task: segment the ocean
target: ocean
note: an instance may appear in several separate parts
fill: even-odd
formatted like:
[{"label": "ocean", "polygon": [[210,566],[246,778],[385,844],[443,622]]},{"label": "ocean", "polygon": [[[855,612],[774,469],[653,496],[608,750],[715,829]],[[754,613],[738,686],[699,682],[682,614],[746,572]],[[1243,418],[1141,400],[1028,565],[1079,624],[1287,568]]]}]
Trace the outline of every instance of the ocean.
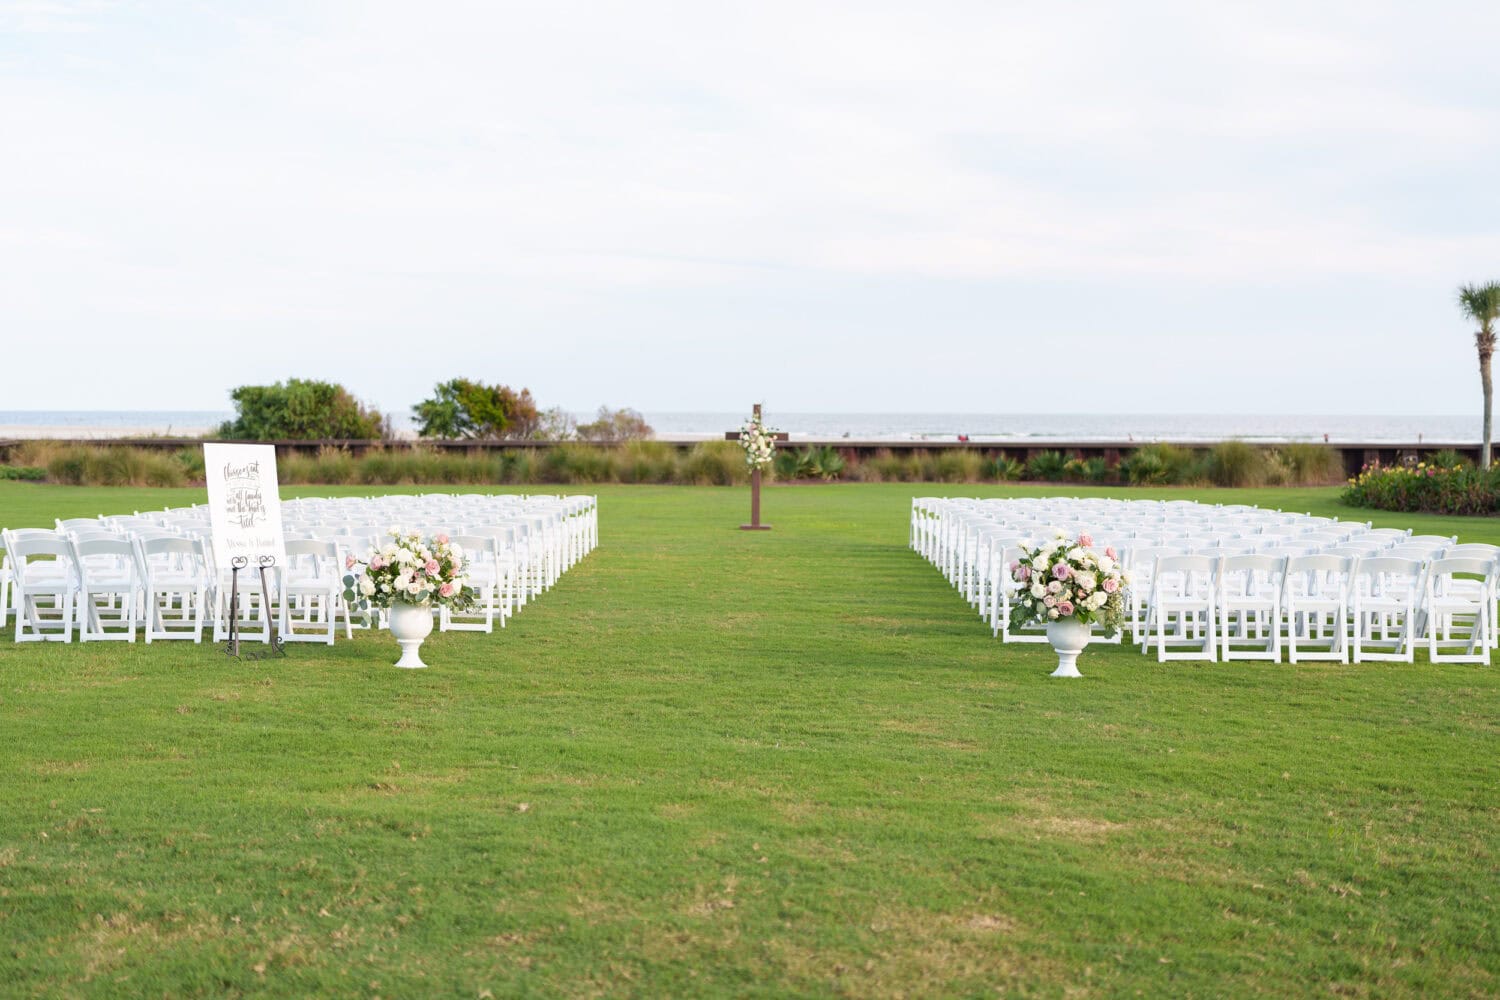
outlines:
[{"label": "ocean", "polygon": [[[976,441],[1010,440],[1063,441],[1118,440],[1215,441],[1233,438],[1265,442],[1294,440],[1334,442],[1472,444],[1480,440],[1479,416],[1426,415],[1140,414],[812,413],[765,409],[766,424],[790,434],[792,439],[953,440],[963,434]],[[207,433],[232,414],[216,411],[0,411],[0,437],[67,437],[90,438]],[[645,416],[660,438],[717,438],[741,425],[746,414],[730,412],[645,412]],[[396,427],[409,430],[410,422],[395,414]],[[592,420],[592,414],[579,413],[579,420]]]}]

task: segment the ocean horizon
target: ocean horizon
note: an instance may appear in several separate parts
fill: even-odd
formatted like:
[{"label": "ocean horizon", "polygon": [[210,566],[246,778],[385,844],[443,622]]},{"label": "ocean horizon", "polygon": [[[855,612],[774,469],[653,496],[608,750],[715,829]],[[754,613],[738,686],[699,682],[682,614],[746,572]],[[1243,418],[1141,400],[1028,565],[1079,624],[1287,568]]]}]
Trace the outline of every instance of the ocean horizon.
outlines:
[{"label": "ocean horizon", "polygon": [[[792,439],[915,440],[954,440],[963,435],[975,442],[1024,439],[1085,442],[1090,440],[1185,441],[1237,439],[1265,442],[1327,440],[1331,442],[1474,444],[1481,438],[1479,417],[1446,415],[1123,414],[833,413],[780,411],[767,407],[765,414],[767,425],[790,434]],[[233,415],[227,411],[165,410],[0,410],[0,437],[100,438],[180,434],[188,437],[206,434]],[[644,411],[658,438],[714,439],[741,425],[746,414],[723,411]],[[401,414],[390,414],[395,428],[410,433],[413,423]],[[573,413],[581,421],[592,419],[593,413]]]}]

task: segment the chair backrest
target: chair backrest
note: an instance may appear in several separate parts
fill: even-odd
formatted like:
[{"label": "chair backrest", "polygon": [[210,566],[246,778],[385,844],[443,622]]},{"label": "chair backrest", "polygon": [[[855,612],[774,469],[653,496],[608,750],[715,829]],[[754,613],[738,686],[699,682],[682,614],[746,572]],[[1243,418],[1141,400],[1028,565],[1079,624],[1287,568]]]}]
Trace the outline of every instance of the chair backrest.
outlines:
[{"label": "chair backrest", "polygon": [[1458,576],[1476,576],[1488,578],[1495,573],[1495,562],[1489,559],[1466,557],[1433,559],[1428,565],[1429,579]]},{"label": "chair backrest", "polygon": [[[13,575],[24,587],[28,582],[28,576],[34,560],[54,565],[68,575],[76,574],[77,570],[70,541],[54,532],[12,532],[7,550],[11,561]],[[44,577],[54,581],[57,577]]]},{"label": "chair backrest", "polygon": [[1220,560],[1217,575],[1219,594],[1229,594],[1246,595],[1279,591],[1285,569],[1285,559],[1268,555],[1247,553],[1223,556]]},{"label": "chair backrest", "polygon": [[1358,560],[1353,567],[1352,586],[1356,595],[1363,596],[1380,595],[1388,598],[1396,593],[1402,593],[1406,598],[1414,600],[1424,581],[1428,563],[1422,560],[1383,556]]},{"label": "chair backrest", "polygon": [[339,554],[338,546],[333,542],[320,539],[287,539],[285,545],[285,552],[288,558],[296,556],[307,556],[337,558]]},{"label": "chair backrest", "polygon": [[1486,543],[1466,543],[1448,547],[1443,553],[1444,558],[1477,558],[1493,560],[1500,557],[1500,547]]},{"label": "chair backrest", "polygon": [[147,556],[160,555],[193,555],[203,553],[204,546],[202,540],[172,535],[151,535],[144,537],[137,536],[136,542],[143,554]]},{"label": "chair backrest", "polygon": [[1319,573],[1335,573],[1348,574],[1354,561],[1351,557],[1322,554],[1306,554],[1288,557],[1286,568],[1286,574],[1318,572]]},{"label": "chair backrest", "polygon": [[1185,595],[1194,594],[1205,597],[1211,594],[1216,578],[1219,558],[1205,555],[1163,555],[1156,558],[1152,572],[1152,589],[1156,592],[1164,592],[1168,590]]},{"label": "chair backrest", "polygon": [[1428,560],[1436,557],[1444,551],[1444,545],[1414,544],[1405,544],[1396,546],[1381,553],[1382,557],[1406,558],[1422,560]]},{"label": "chair backrest", "polygon": [[135,544],[127,538],[117,536],[112,538],[75,538],[71,540],[74,562],[81,578],[86,584],[97,579],[97,573],[107,573],[111,576],[116,576],[124,570],[131,580],[139,580],[140,568]]}]

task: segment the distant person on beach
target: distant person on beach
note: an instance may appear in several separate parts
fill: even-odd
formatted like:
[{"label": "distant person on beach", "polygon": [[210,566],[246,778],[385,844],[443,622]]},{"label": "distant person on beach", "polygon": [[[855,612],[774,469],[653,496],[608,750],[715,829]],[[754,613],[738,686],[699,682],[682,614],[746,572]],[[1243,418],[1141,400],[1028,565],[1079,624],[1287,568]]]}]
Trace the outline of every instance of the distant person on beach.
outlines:
[{"label": "distant person on beach", "polygon": [[1323,435],[1323,439],[1325,443],[1329,443],[1330,438],[1328,433],[1325,432]]}]

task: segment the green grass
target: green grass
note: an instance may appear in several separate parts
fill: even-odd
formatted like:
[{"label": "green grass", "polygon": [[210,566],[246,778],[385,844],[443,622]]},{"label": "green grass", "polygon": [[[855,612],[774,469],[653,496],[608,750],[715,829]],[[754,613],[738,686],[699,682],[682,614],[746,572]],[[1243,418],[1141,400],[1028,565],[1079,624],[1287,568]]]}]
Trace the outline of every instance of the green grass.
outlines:
[{"label": "green grass", "polygon": [[[22,996],[830,995],[1493,996],[1500,990],[1497,932],[1500,700],[1498,669],[1460,665],[1160,664],[1122,648],[1090,647],[1079,683],[1050,681],[1048,650],[1001,645],[937,573],[905,547],[908,498],[936,487],[844,485],[770,489],[765,503],[773,533],[743,533],[745,489],[601,487],[603,546],[498,635],[435,634],[423,651],[431,671],[395,671],[395,643],[380,633],[251,664],[183,644],[0,647],[0,993]],[[12,526],[196,500],[194,490],[98,490],[0,482],[0,522]],[[1330,490],[1153,491],[1354,516]],[[1374,514],[1375,521],[1500,542],[1497,521]],[[1042,494],[1048,488],[961,487],[963,495]]]}]

